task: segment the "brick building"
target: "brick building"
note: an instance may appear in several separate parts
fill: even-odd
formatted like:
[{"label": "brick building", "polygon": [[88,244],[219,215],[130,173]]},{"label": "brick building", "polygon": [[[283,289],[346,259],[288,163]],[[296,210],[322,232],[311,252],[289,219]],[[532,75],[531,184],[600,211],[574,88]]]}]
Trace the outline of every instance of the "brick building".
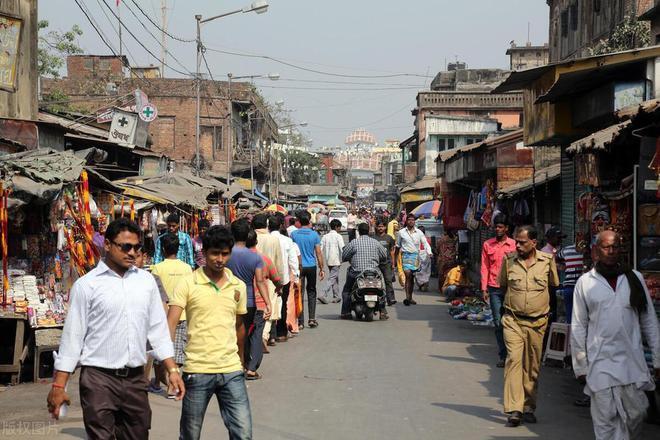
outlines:
[{"label": "brick building", "polygon": [[[157,78],[127,78],[123,73],[124,62],[117,57],[86,55],[69,57],[67,61],[67,76],[61,79],[42,78],[42,93],[46,95],[57,90],[65,94],[79,106],[91,113],[98,113],[112,105],[121,107],[135,105],[134,90],[141,89],[158,109],[158,118],[150,124],[149,131],[152,150],[167,155],[180,165],[191,166],[195,165],[196,137],[196,99],[195,82],[191,79]],[[202,80],[200,112],[200,151],[202,168],[211,170],[223,176],[227,173],[227,146],[231,147],[230,164],[232,173],[237,176],[250,177],[250,146],[252,146],[255,178],[263,183],[268,176],[268,151],[271,143],[277,140],[277,125],[267,110],[265,104],[248,83],[232,82],[230,105],[228,82]]]},{"label": "brick building", "polygon": [[655,0],[545,0],[550,7],[549,20],[549,34],[550,62],[556,62],[570,59],[581,58],[590,55],[590,48],[596,47],[600,40],[608,38],[614,29],[624,21],[626,17],[636,18],[653,6]]}]

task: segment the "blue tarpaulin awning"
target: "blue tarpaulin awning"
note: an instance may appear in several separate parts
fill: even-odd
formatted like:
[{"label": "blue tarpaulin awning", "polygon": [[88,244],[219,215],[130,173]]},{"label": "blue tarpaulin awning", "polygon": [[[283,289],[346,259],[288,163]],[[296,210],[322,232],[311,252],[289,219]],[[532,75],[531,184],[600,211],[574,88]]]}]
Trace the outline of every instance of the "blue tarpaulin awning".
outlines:
[{"label": "blue tarpaulin awning", "polygon": [[264,200],[265,201],[269,201],[268,197],[267,197],[258,190],[256,189],[255,188],[254,193],[255,195],[260,198]]}]

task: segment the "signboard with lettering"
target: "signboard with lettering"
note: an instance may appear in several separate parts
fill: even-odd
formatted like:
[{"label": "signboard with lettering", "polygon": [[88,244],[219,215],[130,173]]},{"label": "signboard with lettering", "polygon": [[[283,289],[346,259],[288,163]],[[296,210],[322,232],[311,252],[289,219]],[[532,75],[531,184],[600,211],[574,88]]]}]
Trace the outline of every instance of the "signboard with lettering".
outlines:
[{"label": "signboard with lettering", "polygon": [[120,109],[115,109],[114,112],[111,126],[108,138],[111,141],[127,146],[132,147],[136,145],[136,134],[138,126],[138,114],[127,112]]},{"label": "signboard with lettering", "polygon": [[19,48],[22,25],[23,23],[21,19],[16,17],[0,14],[0,89],[12,92],[16,91],[16,82]]}]

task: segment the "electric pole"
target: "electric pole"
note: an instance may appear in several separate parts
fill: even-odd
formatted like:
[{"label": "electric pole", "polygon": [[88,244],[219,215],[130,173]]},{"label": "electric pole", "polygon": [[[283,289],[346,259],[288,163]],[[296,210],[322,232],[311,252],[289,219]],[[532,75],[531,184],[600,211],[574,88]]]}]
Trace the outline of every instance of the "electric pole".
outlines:
[{"label": "electric pole", "polygon": [[162,30],[161,35],[161,77],[164,78],[165,76],[165,63],[167,51],[166,48],[166,43],[167,41],[165,32],[167,27],[167,0],[161,0],[161,26]]}]

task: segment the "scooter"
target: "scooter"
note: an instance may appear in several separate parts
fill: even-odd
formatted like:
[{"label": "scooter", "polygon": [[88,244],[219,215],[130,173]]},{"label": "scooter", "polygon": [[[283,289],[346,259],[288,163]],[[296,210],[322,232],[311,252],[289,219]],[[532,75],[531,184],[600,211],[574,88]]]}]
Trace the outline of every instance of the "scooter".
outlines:
[{"label": "scooter", "polygon": [[374,318],[374,314],[377,310],[379,305],[384,301],[385,293],[385,284],[382,275],[378,269],[368,269],[361,272],[357,277],[351,292],[351,306],[357,320],[364,320],[370,323]]}]

